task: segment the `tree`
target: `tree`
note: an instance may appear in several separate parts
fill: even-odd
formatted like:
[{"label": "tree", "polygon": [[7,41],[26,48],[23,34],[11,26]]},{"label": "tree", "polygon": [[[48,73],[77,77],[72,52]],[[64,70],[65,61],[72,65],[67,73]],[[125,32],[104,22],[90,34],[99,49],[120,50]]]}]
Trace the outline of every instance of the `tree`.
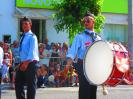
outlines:
[{"label": "tree", "polygon": [[54,16],[54,19],[55,17],[57,24],[56,22],[55,27],[57,31],[57,32],[67,30],[68,34],[69,32],[70,43],[72,42],[73,38],[75,35],[77,33],[83,30],[83,28],[81,24],[81,20],[87,11],[88,11],[94,14],[95,15],[95,19],[96,23],[95,26],[95,30],[96,32],[100,32],[102,28],[104,23],[104,19],[105,19],[103,15],[101,15],[101,8],[103,1],[104,0],[60,0],[60,2],[58,2],[54,0],[52,5],[53,5],[56,10],[57,8],[57,12]]}]

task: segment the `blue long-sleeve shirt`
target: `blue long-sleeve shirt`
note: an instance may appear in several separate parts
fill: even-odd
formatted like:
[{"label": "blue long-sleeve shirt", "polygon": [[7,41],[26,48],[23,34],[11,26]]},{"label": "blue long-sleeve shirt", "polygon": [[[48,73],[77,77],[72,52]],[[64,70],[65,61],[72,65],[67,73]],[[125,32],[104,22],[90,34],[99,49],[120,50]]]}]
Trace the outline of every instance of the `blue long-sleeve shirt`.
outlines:
[{"label": "blue long-sleeve shirt", "polygon": [[[23,34],[25,35],[21,45],[20,56],[21,63],[22,62],[27,60],[31,61],[35,60],[39,61],[39,57],[38,42],[37,37],[30,31]],[[22,41],[22,38],[21,39]]]},{"label": "blue long-sleeve shirt", "polygon": [[[67,58],[71,58],[73,61],[76,57],[76,55],[79,59],[83,59],[88,47],[93,43],[93,41],[92,37],[84,32],[82,33],[80,33],[76,35],[74,39],[70,49],[69,48],[68,52],[66,56]],[[96,34],[94,32],[87,29],[85,31],[89,33],[94,33],[94,34],[96,37],[95,40],[100,40],[101,39],[98,35],[97,37]]]}]

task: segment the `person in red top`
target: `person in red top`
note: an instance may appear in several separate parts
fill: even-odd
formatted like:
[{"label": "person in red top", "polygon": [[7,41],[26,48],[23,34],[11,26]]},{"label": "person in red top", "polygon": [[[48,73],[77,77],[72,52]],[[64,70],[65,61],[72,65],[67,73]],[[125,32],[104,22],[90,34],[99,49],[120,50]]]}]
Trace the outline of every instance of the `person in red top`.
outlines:
[{"label": "person in red top", "polygon": [[60,73],[60,85],[63,86],[68,86],[69,74],[70,72],[69,71],[70,67],[69,66],[65,66],[65,67]]}]

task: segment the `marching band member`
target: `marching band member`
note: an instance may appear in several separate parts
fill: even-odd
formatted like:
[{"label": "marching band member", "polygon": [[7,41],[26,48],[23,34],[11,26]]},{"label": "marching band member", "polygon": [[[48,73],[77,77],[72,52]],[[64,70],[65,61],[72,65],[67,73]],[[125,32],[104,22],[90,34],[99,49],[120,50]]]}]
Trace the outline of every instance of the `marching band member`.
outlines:
[{"label": "marching band member", "polygon": [[94,15],[90,13],[88,13],[84,16],[83,21],[83,22],[85,29],[83,32],[84,33],[80,33],[76,35],[73,42],[71,47],[68,51],[67,56],[67,66],[70,66],[75,58],[76,58],[76,56],[78,57],[78,61],[77,63],[78,69],[79,85],[79,99],[96,99],[97,86],[93,85],[90,84],[87,80],[84,75],[83,66],[83,60],[85,53],[87,50],[87,49],[94,41],[102,39],[94,32],[94,26],[95,22]]},{"label": "marching band member", "polygon": [[26,82],[27,88],[27,97],[26,99],[35,99],[36,89],[36,82],[37,78],[35,77],[37,77],[36,73],[37,69],[37,64],[39,60],[38,42],[36,35],[32,33],[31,29],[32,25],[31,19],[30,19],[26,17],[24,17],[21,21],[22,23],[23,35],[20,40],[19,50],[20,56],[20,65],[17,71],[16,72],[15,86],[16,96],[17,99],[25,99],[24,89],[25,84]]}]

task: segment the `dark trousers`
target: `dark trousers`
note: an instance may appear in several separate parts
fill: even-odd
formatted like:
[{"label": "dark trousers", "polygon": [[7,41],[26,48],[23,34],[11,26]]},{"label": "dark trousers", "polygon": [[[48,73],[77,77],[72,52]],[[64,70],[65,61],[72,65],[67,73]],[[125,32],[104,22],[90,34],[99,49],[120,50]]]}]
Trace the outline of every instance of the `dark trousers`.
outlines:
[{"label": "dark trousers", "polygon": [[97,86],[93,85],[90,84],[87,80],[84,75],[83,66],[83,61],[82,60],[78,60],[78,63],[73,65],[77,65],[74,67],[78,67],[76,68],[78,72],[79,82],[79,99],[96,99],[97,93]]},{"label": "dark trousers", "polygon": [[[16,73],[15,83],[15,87],[16,97],[17,99],[35,99],[36,89],[36,83],[37,79],[36,72],[37,68],[36,64],[38,64],[36,62],[32,62],[30,63],[29,64],[27,70],[23,72],[24,71],[20,71],[19,68]],[[25,84],[27,87],[27,95],[26,93],[27,97],[28,98],[25,98],[24,88]]]}]

